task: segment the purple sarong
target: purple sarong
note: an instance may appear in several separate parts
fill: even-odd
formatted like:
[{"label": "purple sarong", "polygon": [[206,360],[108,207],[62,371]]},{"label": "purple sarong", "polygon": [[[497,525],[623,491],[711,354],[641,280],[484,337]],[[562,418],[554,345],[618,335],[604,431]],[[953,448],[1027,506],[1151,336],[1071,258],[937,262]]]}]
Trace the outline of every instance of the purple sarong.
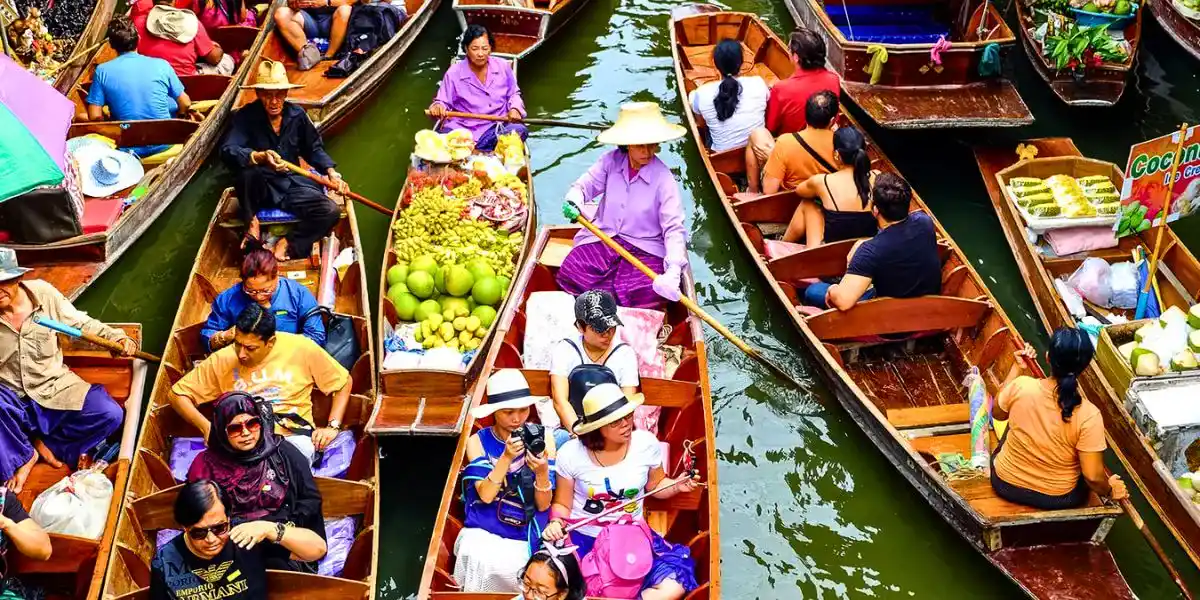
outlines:
[{"label": "purple sarong", "polygon": [[[620,307],[661,309],[667,301],[652,290],[652,280],[603,243],[597,241],[574,247],[563,262],[557,274],[557,283],[562,290],[575,296],[590,290],[604,290],[613,294]],[[658,274],[664,271],[664,259],[644,251],[617,236],[614,240]]]},{"label": "purple sarong", "polygon": [[84,404],[79,411],[48,409],[27,398],[21,397],[8,388],[0,386],[0,481],[5,481],[32,456],[31,439],[41,439],[57,459],[73,469],[82,453],[91,450],[122,427],[124,410],[101,385],[92,385],[85,397]]}]

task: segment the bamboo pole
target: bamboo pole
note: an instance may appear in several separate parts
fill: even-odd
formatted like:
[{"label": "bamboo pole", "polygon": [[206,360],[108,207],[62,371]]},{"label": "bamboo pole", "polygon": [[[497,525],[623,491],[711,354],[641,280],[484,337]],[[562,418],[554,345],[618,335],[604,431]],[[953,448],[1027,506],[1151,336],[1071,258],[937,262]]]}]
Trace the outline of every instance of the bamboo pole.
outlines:
[{"label": "bamboo pole", "polygon": [[[1136,319],[1144,317],[1148,296],[1154,283],[1159,260],[1163,235],[1163,231],[1167,226],[1167,220],[1173,201],[1173,192],[1175,180],[1181,158],[1182,147],[1187,134],[1188,125],[1185,121],[1181,126],[1179,132],[1179,139],[1176,145],[1169,177],[1164,196],[1163,205],[1156,235],[1156,239],[1149,263],[1147,280],[1144,288],[1140,291],[1138,304],[1135,315]],[[1160,310],[1164,308],[1160,302]]]}]

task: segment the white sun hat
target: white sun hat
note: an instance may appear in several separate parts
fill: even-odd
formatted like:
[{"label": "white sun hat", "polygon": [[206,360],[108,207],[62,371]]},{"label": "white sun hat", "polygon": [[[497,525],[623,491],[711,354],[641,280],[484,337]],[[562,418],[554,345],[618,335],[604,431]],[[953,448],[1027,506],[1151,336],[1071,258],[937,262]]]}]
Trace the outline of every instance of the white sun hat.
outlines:
[{"label": "white sun hat", "polygon": [[90,144],[79,148],[73,155],[78,163],[81,176],[81,190],[86,197],[103,198],[135,185],[140,182],[145,173],[140,160],[131,154],[110,148],[100,144]]},{"label": "white sun hat", "polygon": [[500,369],[489,377],[487,383],[487,403],[479,405],[472,410],[472,416],[477,419],[481,419],[491,415],[499,410],[526,408],[534,405],[545,397],[531,395],[529,384],[519,369]]},{"label": "white sun hat", "polygon": [[644,403],[644,394],[638,393],[627,396],[618,385],[610,383],[601,383],[590,389],[583,398],[582,403],[583,415],[573,428],[575,435],[582,435],[599,429],[604,426],[626,417],[631,414]]},{"label": "white sun hat", "polygon": [[609,128],[600,133],[597,138],[600,143],[619,146],[655,144],[680,138],[686,135],[687,131],[683,126],[670,123],[663,117],[659,104],[652,102],[634,102],[622,104],[617,121]]}]

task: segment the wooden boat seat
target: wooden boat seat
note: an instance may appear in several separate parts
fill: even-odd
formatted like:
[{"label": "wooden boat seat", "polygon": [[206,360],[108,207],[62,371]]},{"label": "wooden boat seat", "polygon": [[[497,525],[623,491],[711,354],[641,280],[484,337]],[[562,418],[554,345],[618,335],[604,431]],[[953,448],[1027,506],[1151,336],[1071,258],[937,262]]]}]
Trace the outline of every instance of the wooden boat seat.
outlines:
[{"label": "wooden boat seat", "polygon": [[906,408],[888,409],[885,413],[890,424],[898,429],[917,428],[945,425],[960,423],[967,424],[970,420],[969,404],[963,403]]},{"label": "wooden boat seat", "polygon": [[859,303],[849,311],[830,309],[808,318],[806,323],[817,337],[823,341],[852,340],[859,338],[875,338],[882,335],[958,329],[976,327],[992,309],[990,302],[956,297],[938,295],[913,298],[878,298]]},{"label": "wooden boat seat", "polygon": [[208,31],[211,40],[221,46],[224,52],[231,53],[244,51],[250,49],[254,44],[260,31],[257,27],[237,25],[231,25],[216,28]]}]

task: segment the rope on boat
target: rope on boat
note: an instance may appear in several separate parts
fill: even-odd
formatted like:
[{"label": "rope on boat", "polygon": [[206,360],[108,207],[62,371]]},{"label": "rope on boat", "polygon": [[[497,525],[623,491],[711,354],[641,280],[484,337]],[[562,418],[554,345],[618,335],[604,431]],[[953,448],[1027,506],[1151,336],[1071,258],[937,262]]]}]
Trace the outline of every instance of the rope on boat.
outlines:
[{"label": "rope on boat", "polygon": [[855,41],[855,37],[853,31],[850,15],[848,9],[846,0],[842,0],[843,9],[846,19],[847,26],[849,35],[849,41]]},{"label": "rope on boat", "polygon": [[1001,75],[1000,48],[998,43],[993,42],[986,45],[982,52],[978,72],[981,77],[992,77]]},{"label": "rope on boat", "polygon": [[870,74],[870,84],[873,85],[878,83],[883,71],[883,65],[888,61],[888,54],[887,50],[883,45],[873,44],[868,46],[866,51],[871,57],[867,67],[864,68],[864,72]]}]

